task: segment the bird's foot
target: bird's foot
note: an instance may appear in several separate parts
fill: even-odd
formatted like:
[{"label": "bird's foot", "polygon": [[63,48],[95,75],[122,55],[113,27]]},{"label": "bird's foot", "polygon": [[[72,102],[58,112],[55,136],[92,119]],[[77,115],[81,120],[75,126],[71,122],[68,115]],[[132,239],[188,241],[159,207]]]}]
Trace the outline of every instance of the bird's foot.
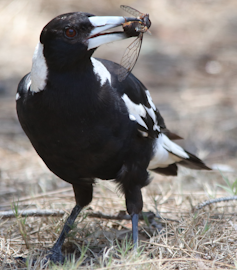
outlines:
[{"label": "bird's foot", "polygon": [[55,264],[63,264],[65,260],[65,256],[62,254],[61,249],[56,249],[52,248],[46,256],[45,259],[45,264],[49,262],[51,262]]},{"label": "bird's foot", "polygon": [[63,264],[65,260],[65,258],[60,249],[56,249],[52,248],[43,258],[31,259],[23,257],[15,257],[16,260],[22,262],[20,263],[29,264],[32,266],[36,266],[39,265],[42,269],[46,267],[49,263],[59,264]]}]

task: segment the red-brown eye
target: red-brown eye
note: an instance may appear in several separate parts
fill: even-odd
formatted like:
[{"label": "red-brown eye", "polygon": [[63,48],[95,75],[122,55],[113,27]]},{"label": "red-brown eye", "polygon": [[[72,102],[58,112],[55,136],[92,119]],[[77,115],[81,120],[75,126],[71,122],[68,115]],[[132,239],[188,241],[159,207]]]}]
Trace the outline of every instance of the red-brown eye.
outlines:
[{"label": "red-brown eye", "polygon": [[65,28],[65,33],[66,37],[71,38],[75,37],[77,33],[75,29],[71,28],[67,28],[66,30]]}]

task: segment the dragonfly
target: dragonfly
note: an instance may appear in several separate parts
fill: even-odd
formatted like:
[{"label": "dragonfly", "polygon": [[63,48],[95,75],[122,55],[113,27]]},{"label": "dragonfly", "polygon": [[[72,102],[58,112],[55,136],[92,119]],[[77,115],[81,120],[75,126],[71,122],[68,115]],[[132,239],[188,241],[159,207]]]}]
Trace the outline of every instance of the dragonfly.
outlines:
[{"label": "dragonfly", "polygon": [[130,74],[134,67],[136,63],[139,56],[142,44],[143,36],[143,34],[147,32],[150,33],[149,29],[151,25],[151,21],[149,19],[149,14],[142,13],[139,11],[129,6],[123,5],[121,5],[120,8],[134,16],[140,20],[126,22],[123,24],[123,28],[126,35],[130,37],[137,37],[126,49],[123,55],[120,63],[122,67],[119,69],[118,76],[118,80],[121,82]]}]

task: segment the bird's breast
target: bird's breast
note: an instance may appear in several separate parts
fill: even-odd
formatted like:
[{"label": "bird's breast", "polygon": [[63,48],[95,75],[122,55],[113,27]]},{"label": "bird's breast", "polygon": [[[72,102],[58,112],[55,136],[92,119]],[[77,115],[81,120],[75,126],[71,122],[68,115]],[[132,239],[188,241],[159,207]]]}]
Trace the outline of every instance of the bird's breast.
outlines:
[{"label": "bird's breast", "polygon": [[[24,130],[36,150],[49,168],[57,175],[66,180],[73,177],[65,175],[61,168],[69,168],[70,174],[74,171],[75,175],[106,178],[106,170],[103,169],[104,177],[99,175],[102,171],[100,168],[112,167],[110,169],[116,171],[122,162],[124,156],[127,152],[133,130],[133,124],[129,119],[128,113],[124,107],[123,103],[115,93],[109,92],[111,89],[104,88],[103,91],[99,92],[93,97],[87,94],[85,89],[80,93],[80,89],[72,93],[72,89],[65,89],[62,91],[51,91],[48,89],[34,94],[23,100],[18,100],[17,105],[19,119]],[[108,172],[108,178],[114,173]],[[113,169],[113,164],[117,164],[115,169]]]}]

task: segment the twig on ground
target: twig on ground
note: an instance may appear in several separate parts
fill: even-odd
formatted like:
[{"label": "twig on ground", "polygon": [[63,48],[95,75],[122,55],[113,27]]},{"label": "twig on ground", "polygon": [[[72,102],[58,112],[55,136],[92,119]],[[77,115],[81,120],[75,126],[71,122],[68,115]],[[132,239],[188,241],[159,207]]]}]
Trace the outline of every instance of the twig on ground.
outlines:
[{"label": "twig on ground", "polygon": [[[29,209],[25,210],[18,210],[17,214],[22,217],[28,217],[35,216],[39,217],[44,216],[63,216],[65,213],[65,211],[56,209],[50,210],[52,209]],[[15,212],[11,210],[7,211],[0,211],[0,216],[2,219],[11,218],[15,217]]]},{"label": "twig on ground", "polygon": [[224,202],[233,200],[237,200],[237,196],[230,196],[228,197],[223,197],[215,199],[208,200],[202,203],[198,204],[195,208],[195,210],[199,210],[208,205],[215,203]]},{"label": "twig on ground", "polygon": [[[124,211],[120,211],[118,215],[114,216],[106,215],[100,212],[92,213],[88,213],[88,217],[95,218],[99,218],[115,220],[131,220],[131,219],[130,215],[126,214],[126,212]],[[151,224],[155,217],[156,218],[164,222],[165,221],[178,222],[179,224],[179,221],[172,219],[161,218],[160,216],[157,217],[153,212],[149,211],[150,212],[142,212],[139,214],[139,218],[140,220],[144,220],[144,215],[148,220]]]},{"label": "twig on ground", "polygon": [[[43,217],[52,216],[63,216],[65,213],[65,211],[58,209],[28,209],[26,210],[18,210],[18,215],[22,217],[30,217],[34,216],[36,217],[40,217],[45,216]],[[107,215],[100,212],[89,212],[88,211],[87,216],[91,218],[99,218],[111,220],[131,220],[131,219],[130,215],[126,214],[125,211],[121,211],[116,215]],[[158,218],[163,221],[180,222],[176,220],[162,218],[158,217],[152,212],[142,212],[139,216],[139,220],[144,220],[144,215],[146,216],[150,223],[154,218]],[[10,210],[8,211],[0,211],[0,217],[3,219],[16,217],[14,211]]]}]

